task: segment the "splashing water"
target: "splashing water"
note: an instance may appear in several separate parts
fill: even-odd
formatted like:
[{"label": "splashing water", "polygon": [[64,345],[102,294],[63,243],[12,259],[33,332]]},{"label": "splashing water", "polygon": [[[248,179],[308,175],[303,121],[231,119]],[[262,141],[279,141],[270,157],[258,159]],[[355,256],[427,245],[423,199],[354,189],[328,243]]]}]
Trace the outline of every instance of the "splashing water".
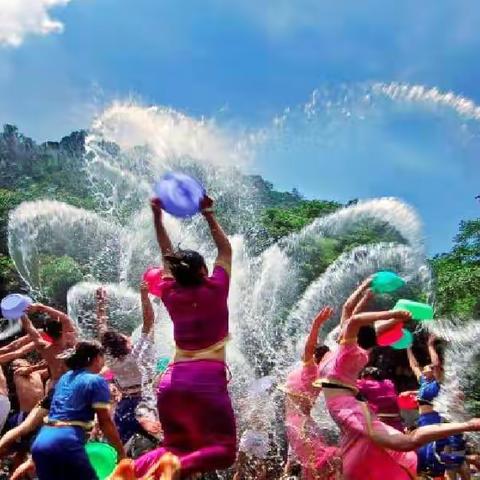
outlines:
[{"label": "splashing water", "polygon": [[[332,97],[318,91],[300,112],[310,128],[300,132],[291,125],[293,112],[289,111],[275,120],[274,127],[261,132],[262,144],[252,144],[244,138],[235,138],[211,121],[193,119],[174,111],[157,107],[146,108],[130,103],[117,103],[105,111],[93,124],[86,142],[84,174],[100,207],[97,213],[89,212],[58,202],[42,201],[24,203],[11,213],[9,224],[9,249],[18,271],[34,294],[44,294],[38,269],[42,255],[69,255],[84,267],[86,281],[71,287],[67,297],[69,314],[75,319],[85,335],[92,335],[95,320],[94,292],[100,282],[106,283],[112,325],[126,332],[137,331],[141,318],[138,289],[141,274],[148,266],[159,265],[159,256],[148,207],[153,181],[169,170],[183,170],[199,178],[217,202],[217,208],[231,234],[234,252],[232,281],[229,300],[232,341],[227,354],[234,378],[230,385],[236,409],[241,411],[247,387],[255,377],[272,374],[280,384],[297,359],[313,315],[325,304],[334,307],[335,316],[322,331],[323,339],[335,328],[343,301],[362,278],[381,269],[392,269],[419,286],[427,295],[431,295],[431,277],[425,258],[421,221],[413,209],[394,197],[361,201],[315,221],[300,231],[265,248],[258,243],[260,196],[244,172],[252,162],[253,153],[274,155],[286,146],[283,156],[302,141],[317,148],[333,149],[329,137],[333,130],[352,117],[379,116],[379,111],[371,108],[394,98],[396,102],[418,100],[419,96],[377,85],[367,91],[362,90],[359,98],[339,94]],[[379,224],[397,240],[356,247],[340,255],[324,272],[306,281],[302,266],[305,260],[305,244],[354,232],[356,225]],[[182,222],[167,215],[165,220],[174,244],[201,250],[210,265],[213,261],[214,249],[203,221],[198,217]],[[173,348],[172,331],[166,310],[156,301],[156,356],[170,356]],[[448,323],[437,323],[434,327],[454,345],[447,355],[448,363],[458,365],[459,347],[472,338],[459,333]],[[277,425],[282,397],[272,392],[269,401],[253,399],[250,407],[272,404],[278,408],[266,408],[263,417],[267,426]],[[318,403],[315,416],[328,430],[333,428],[323,405]],[[461,116],[468,110],[473,117],[477,112],[457,101]],[[238,414],[240,432],[245,427],[248,415]],[[446,106],[455,100],[442,99]],[[308,258],[314,263],[322,258]],[[449,377],[459,374],[457,368]]]}]

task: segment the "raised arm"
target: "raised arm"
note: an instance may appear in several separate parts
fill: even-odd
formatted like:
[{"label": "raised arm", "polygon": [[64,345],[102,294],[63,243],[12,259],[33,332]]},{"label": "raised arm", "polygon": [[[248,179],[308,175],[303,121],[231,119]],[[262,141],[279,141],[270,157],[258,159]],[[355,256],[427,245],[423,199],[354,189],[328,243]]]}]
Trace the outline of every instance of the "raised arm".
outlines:
[{"label": "raised arm", "polygon": [[76,332],[76,328],[74,323],[72,319],[65,313],[54,308],[40,303],[35,303],[30,306],[27,313],[37,313],[35,312],[43,313],[49,316],[50,318],[58,320],[62,325],[62,333],[64,334],[70,332]]},{"label": "raised arm", "polygon": [[360,310],[359,305],[364,299],[367,292],[369,288],[371,283],[372,277],[369,277],[364,280],[348,298],[344,304],[342,309],[342,313],[340,323],[342,327],[346,320],[350,318],[355,312]]},{"label": "raised arm", "polygon": [[142,334],[148,335],[152,330],[154,323],[154,312],[149,298],[148,291],[148,283],[144,281],[141,284],[140,288],[142,309],[143,315],[143,319]]},{"label": "raised arm", "polygon": [[151,207],[153,215],[154,224],[157,241],[161,252],[164,274],[171,275],[168,263],[165,259],[165,257],[173,254],[174,250],[171,241],[163,223],[163,219],[162,208],[161,203],[159,199],[155,198],[151,200]]},{"label": "raised arm", "polygon": [[305,345],[303,357],[303,361],[306,362],[310,361],[313,358],[317,344],[319,331],[322,325],[329,319],[333,312],[333,310],[329,307],[324,307],[318,314],[313,321],[311,329]]},{"label": "raised arm", "polygon": [[218,222],[215,216],[213,208],[213,201],[210,197],[205,196],[201,203],[202,213],[207,222],[213,239],[218,251],[216,260],[216,264],[218,264],[225,268],[230,275],[232,259],[232,249],[231,244],[227,236]]},{"label": "raised arm", "polygon": [[97,326],[100,338],[108,329],[107,303],[107,295],[106,291],[103,287],[99,287],[96,291],[96,314]]},{"label": "raised arm", "polygon": [[409,365],[415,376],[416,376],[417,380],[421,377],[422,373],[418,362],[413,353],[413,351],[411,347],[407,349],[407,354]]},{"label": "raised arm", "polygon": [[43,380],[43,376],[48,377],[48,369],[47,364],[43,359],[42,361],[36,364],[28,366],[20,367],[16,369],[15,368],[15,373],[23,376],[27,376],[35,372],[39,372]]},{"label": "raised arm", "polygon": [[3,347],[0,348],[0,355],[14,351],[32,342],[31,338],[27,335],[25,335],[20,338],[11,342],[7,345]]},{"label": "raised arm", "polygon": [[432,334],[430,334],[427,342],[428,350],[433,369],[434,376],[437,381],[442,381],[442,364],[438,353],[435,348],[435,343],[436,337]]},{"label": "raised arm", "polygon": [[[382,327],[383,329],[390,328],[396,324],[407,321],[411,318],[410,312],[400,311],[390,310],[392,311],[369,312],[354,314],[347,322],[344,336],[346,338],[355,338],[358,334],[359,329],[363,326],[368,325],[372,325],[377,322],[383,322]],[[384,322],[388,319],[388,323]]]},{"label": "raised arm", "polygon": [[43,350],[47,346],[47,342],[43,340],[39,331],[33,325],[31,321],[28,316],[24,314],[21,319],[22,326],[29,336],[31,340],[34,344],[35,348],[39,350]]},{"label": "raised arm", "polygon": [[34,350],[36,347],[35,343],[31,340],[29,343],[22,346],[17,349],[4,354],[0,354],[0,364],[5,364],[13,360],[24,357],[27,354]]}]

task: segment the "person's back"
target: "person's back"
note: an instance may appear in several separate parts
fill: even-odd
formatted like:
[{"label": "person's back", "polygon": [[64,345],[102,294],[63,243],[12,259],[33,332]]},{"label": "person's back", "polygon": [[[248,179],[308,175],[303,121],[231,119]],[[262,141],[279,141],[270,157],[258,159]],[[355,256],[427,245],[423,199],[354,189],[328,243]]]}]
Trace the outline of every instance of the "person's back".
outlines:
[{"label": "person's back", "polygon": [[400,410],[398,406],[398,398],[395,387],[392,381],[388,379],[383,379],[363,378],[356,383],[360,394],[365,398],[369,406],[381,421],[395,428],[400,431],[403,431],[403,423],[400,414]]},{"label": "person's back", "polygon": [[58,355],[62,354],[66,350],[72,347],[70,336],[64,337],[63,335],[57,340],[55,340],[51,343],[47,343],[43,349],[40,349],[40,354],[47,364],[50,374],[50,381],[54,384],[67,370],[67,369],[63,360],[58,358]]},{"label": "person's back", "polygon": [[358,389],[362,395],[373,408],[374,412],[377,413],[398,414],[400,413],[397,401],[397,394],[393,382],[388,379],[379,380],[369,379],[362,379],[357,382]]},{"label": "person's back", "polygon": [[225,339],[228,335],[228,309],[227,302],[229,287],[229,275],[221,265],[216,265],[211,276],[204,279],[200,285],[185,287],[179,285],[173,278],[165,277],[162,283],[162,300],[168,311],[174,325],[174,336],[176,344],[179,349],[188,351],[205,349]]},{"label": "person's back", "polygon": [[108,407],[108,402],[98,401],[94,400],[99,397],[109,398],[109,388],[107,382],[99,375],[91,373],[85,370],[71,370],[66,373],[60,378],[55,387],[55,391],[49,413],[47,423],[67,422],[78,422],[78,426],[88,426],[94,420],[94,407]]},{"label": "person's back", "polygon": [[31,451],[39,480],[99,480],[86,454],[85,443],[88,437],[86,433],[93,425],[93,421],[96,415],[99,427],[107,439],[115,448],[119,457],[124,457],[124,450],[117,431],[114,425],[109,411],[110,393],[108,383],[99,374],[104,365],[103,349],[98,342],[81,341],[65,355],[65,363],[70,370],[61,377],[55,386],[48,416],[45,421],[32,446]]}]

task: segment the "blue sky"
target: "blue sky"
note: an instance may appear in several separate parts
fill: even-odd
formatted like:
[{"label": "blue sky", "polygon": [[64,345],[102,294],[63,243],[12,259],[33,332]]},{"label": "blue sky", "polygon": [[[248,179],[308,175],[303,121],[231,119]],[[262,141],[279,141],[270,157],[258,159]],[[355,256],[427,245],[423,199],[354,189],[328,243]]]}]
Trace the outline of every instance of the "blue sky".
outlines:
[{"label": "blue sky", "polygon": [[[94,113],[111,99],[135,96],[148,103],[171,106],[194,116],[215,116],[246,128],[265,127],[287,107],[293,108],[286,125],[287,133],[273,146],[262,151],[254,168],[281,189],[296,187],[308,197],[333,198],[342,201],[357,197],[397,195],[417,207],[426,225],[427,243],[431,253],[448,249],[460,219],[477,217],[480,205],[472,198],[480,192],[477,131],[477,121],[466,118],[451,109],[429,105],[408,105],[378,101],[367,113],[367,120],[352,122],[339,114],[329,121],[332,142],[325,143],[324,119],[316,118],[313,125],[301,117],[301,105],[308,101],[314,88],[326,89],[336,96],[340,85],[345,85],[353,99],[360,84],[400,82],[423,85],[470,98],[480,104],[480,32],[480,3],[463,0],[402,0],[329,1],[323,0],[72,0],[52,9],[49,16],[64,25],[45,23],[45,13],[37,10],[44,0],[24,0],[26,10],[10,12],[13,17],[23,19],[15,39],[7,34],[0,14],[0,62],[0,121],[14,123],[37,140],[56,139],[75,129],[87,127]],[[32,28],[40,17],[39,29]],[[29,15],[33,17],[30,23],[23,20]]]}]

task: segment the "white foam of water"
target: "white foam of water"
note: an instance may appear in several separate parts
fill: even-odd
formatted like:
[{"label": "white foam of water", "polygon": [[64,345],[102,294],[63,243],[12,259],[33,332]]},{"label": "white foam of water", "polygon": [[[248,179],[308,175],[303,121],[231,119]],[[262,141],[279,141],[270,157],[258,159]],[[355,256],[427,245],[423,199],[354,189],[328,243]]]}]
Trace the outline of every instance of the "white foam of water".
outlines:
[{"label": "white foam of water", "polygon": [[9,216],[8,237],[9,252],[17,270],[34,293],[42,290],[39,275],[39,258],[41,254],[59,257],[63,255],[67,255],[93,270],[103,255],[109,257],[109,263],[115,263],[118,229],[115,225],[92,212],[77,208],[58,201],[41,200],[32,202],[24,202],[11,212]]},{"label": "white foam of water", "polygon": [[446,107],[452,109],[459,114],[476,120],[480,120],[480,107],[475,104],[473,100],[467,98],[456,94],[452,92],[441,92],[437,87],[430,88],[420,85],[412,85],[393,82],[389,84],[383,83],[377,83],[373,85],[372,90],[374,93],[384,95],[398,101],[406,102],[421,102]]}]

